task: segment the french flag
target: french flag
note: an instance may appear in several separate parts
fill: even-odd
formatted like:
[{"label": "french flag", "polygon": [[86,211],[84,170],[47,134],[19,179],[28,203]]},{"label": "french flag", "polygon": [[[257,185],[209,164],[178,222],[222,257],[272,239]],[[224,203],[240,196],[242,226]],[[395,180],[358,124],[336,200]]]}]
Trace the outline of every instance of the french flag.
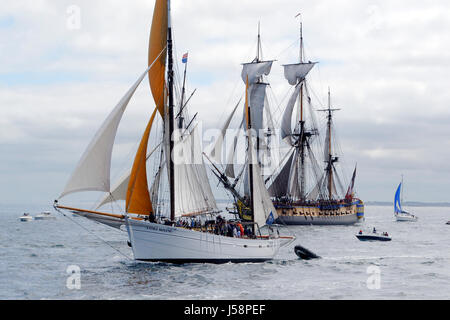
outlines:
[{"label": "french flag", "polygon": [[183,55],[182,62],[182,63],[186,64],[188,61],[188,53],[186,53]]}]

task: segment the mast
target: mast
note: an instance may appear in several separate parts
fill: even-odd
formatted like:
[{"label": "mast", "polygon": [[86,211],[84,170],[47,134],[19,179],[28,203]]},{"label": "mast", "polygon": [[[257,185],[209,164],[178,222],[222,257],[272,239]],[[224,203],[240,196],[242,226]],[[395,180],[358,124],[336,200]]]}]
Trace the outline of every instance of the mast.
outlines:
[{"label": "mast", "polygon": [[[303,119],[303,90],[304,82],[301,84],[299,101],[300,109],[300,137],[301,141],[300,158],[301,163],[300,168],[301,166],[300,183],[300,199],[303,201],[305,197],[305,150],[304,131],[305,123]],[[301,18],[300,19],[300,46],[299,63],[303,63],[303,27]]]},{"label": "mast", "polygon": [[258,22],[258,34],[257,49],[257,53],[255,62],[260,62],[262,58],[262,52],[261,39],[260,26],[260,22]]},{"label": "mast", "polygon": [[177,115],[178,121],[178,128],[181,129],[182,129],[184,118],[182,115],[182,110],[184,106],[184,102],[186,91],[186,87],[185,89],[186,84],[187,68],[188,63],[186,60],[185,66],[183,80],[182,92],[181,97],[179,114]]},{"label": "mast", "polygon": [[[247,128],[249,143],[248,142],[249,150],[249,154],[253,154],[253,150],[249,149],[254,145],[250,143],[250,139],[252,139],[252,135],[251,130],[252,130],[251,119],[251,108],[249,103],[248,94],[248,90],[249,86],[248,81],[248,77],[247,75],[246,88],[246,100],[245,104],[247,116]],[[253,160],[254,162],[253,156],[250,162],[249,160],[249,178],[250,200],[251,218],[253,222],[255,216],[254,212],[254,203],[253,201],[254,197],[253,178],[254,180],[253,173]]]},{"label": "mast", "polygon": [[168,70],[167,74],[168,80],[169,104],[169,137],[170,141],[169,166],[169,174],[170,196],[170,217],[171,221],[175,221],[175,172],[174,168],[175,166],[173,157],[174,143],[174,82],[173,59],[173,50],[172,29],[170,11],[171,13],[171,1],[167,0],[168,6],[168,37],[167,41],[168,53]]},{"label": "mast", "polygon": [[326,169],[328,180],[328,195],[330,201],[333,196],[333,175],[334,163],[338,161],[338,157],[334,157],[332,153],[332,117],[334,111],[338,111],[341,109],[331,109],[331,93],[329,88],[328,93],[328,109],[318,110],[319,111],[328,113],[327,118],[327,127],[328,133],[325,141],[327,148],[327,154],[325,158],[326,165]]},{"label": "mast", "polygon": [[[257,52],[256,61],[254,62],[258,63],[261,61],[262,57],[261,35],[260,28],[260,20],[258,23],[258,33]],[[257,134],[257,138],[256,142],[257,146],[257,155],[258,163],[260,163],[260,141],[259,134]],[[249,118],[250,128],[248,129],[251,129],[251,124],[250,109],[248,109],[249,114]],[[261,77],[259,81],[261,81],[262,77]],[[248,87],[247,90],[248,92]]]}]

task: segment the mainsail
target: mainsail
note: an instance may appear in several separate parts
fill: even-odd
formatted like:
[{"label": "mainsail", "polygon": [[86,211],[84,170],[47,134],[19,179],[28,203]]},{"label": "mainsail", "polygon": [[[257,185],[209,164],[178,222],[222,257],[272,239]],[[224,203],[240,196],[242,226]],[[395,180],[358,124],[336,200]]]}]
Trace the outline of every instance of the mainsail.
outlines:
[{"label": "mainsail", "polygon": [[402,183],[400,183],[396,192],[394,202],[394,210],[396,214],[398,213],[402,213],[403,211],[401,204],[401,193]]},{"label": "mainsail", "polygon": [[218,211],[216,203],[210,185],[202,155],[202,149],[199,137],[197,126],[187,135],[178,134],[175,145],[175,150],[173,155],[175,159],[175,209],[175,217],[203,214]]}]

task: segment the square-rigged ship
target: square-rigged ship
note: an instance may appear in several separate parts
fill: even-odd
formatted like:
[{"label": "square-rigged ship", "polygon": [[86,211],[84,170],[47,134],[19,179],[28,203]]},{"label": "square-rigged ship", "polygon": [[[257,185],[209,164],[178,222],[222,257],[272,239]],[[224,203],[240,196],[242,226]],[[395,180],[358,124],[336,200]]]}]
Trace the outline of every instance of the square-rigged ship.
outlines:
[{"label": "square-rigged ship", "polygon": [[[284,112],[281,124],[281,138],[291,147],[277,173],[267,179],[269,190],[279,217],[278,222],[290,225],[344,225],[353,224],[364,219],[364,205],[362,201],[354,196],[354,186],[356,175],[356,167],[345,197],[339,196],[337,185],[343,190],[335,165],[339,159],[334,153],[333,146],[333,112],[340,110],[332,108],[330,91],[328,91],[328,108],[319,111],[327,114],[326,135],[324,141],[324,158],[325,168],[321,170],[311,147],[311,140],[319,136],[319,132],[313,120],[308,124],[305,117],[305,103],[311,104],[306,78],[316,63],[303,61],[304,54],[303,45],[303,30],[301,22],[300,27],[300,63],[284,65],[285,79],[295,88]],[[296,104],[298,107],[297,115],[293,116]],[[311,174],[307,177],[306,168],[310,169]],[[295,125],[292,131],[292,124],[295,120]],[[310,188],[308,193],[308,181]]]},{"label": "square-rigged ship", "polygon": [[[300,225],[344,225],[353,224],[364,219],[364,203],[354,196],[354,184],[356,176],[356,167],[349,187],[345,191],[339,178],[335,165],[339,159],[333,152],[333,112],[339,110],[331,108],[331,95],[328,91],[328,108],[320,111],[327,113],[326,136],[323,144],[325,169],[318,162],[313,152],[312,143],[320,140],[310,96],[310,91],[307,85],[307,76],[317,63],[304,61],[302,22],[300,28],[300,62],[283,66],[286,78],[294,91],[281,118],[280,124],[281,138],[289,147],[277,170],[264,180],[277,212],[277,222],[281,224]],[[246,83],[245,75],[249,75],[249,103],[251,107],[251,128],[258,132],[255,147],[259,164],[271,157],[270,142],[276,130],[269,106],[266,92],[269,85],[267,78],[273,66],[273,60],[266,61],[262,59],[261,40],[260,33],[258,33],[257,57],[251,62],[243,64],[242,79]],[[239,188],[239,184],[247,181],[250,175],[248,171],[248,158],[245,165],[239,167],[235,162],[238,135],[234,134],[232,146],[225,160],[224,170],[219,167],[223,162],[222,151],[224,137],[236,112],[237,105],[222,128],[222,134],[217,140],[211,155],[215,175],[235,199],[235,206],[232,212],[244,219],[249,219],[250,205],[248,201],[250,190],[243,188]],[[308,123],[305,110],[308,104],[310,111]],[[240,120],[240,127],[242,130],[244,121]],[[298,109],[294,116],[296,105]]]}]

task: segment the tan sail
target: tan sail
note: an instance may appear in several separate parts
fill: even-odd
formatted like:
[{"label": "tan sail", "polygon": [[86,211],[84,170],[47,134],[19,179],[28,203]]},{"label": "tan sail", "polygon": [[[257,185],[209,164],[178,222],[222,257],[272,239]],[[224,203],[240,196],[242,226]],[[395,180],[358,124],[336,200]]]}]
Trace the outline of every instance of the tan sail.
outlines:
[{"label": "tan sail", "polygon": [[[167,51],[165,51],[167,41],[168,19],[168,5],[167,0],[156,0],[150,36],[149,51],[149,63],[152,63],[156,58],[158,61],[149,73],[149,78],[150,86],[155,103],[161,116],[164,117],[165,94],[165,71],[166,67],[165,64],[167,55]],[[160,55],[163,50],[164,54]]]},{"label": "tan sail", "polygon": [[151,203],[148,185],[146,165],[147,157],[147,147],[152,126],[158,109],[155,110],[152,115],[140,144],[133,166],[127,193],[126,208],[126,212],[142,215],[150,215],[153,211],[152,203]]}]

